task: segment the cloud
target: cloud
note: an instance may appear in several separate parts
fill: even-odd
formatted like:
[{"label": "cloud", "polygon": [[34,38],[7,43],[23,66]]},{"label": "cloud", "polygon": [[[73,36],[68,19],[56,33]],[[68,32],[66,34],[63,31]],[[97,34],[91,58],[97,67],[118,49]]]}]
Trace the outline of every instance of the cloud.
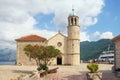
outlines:
[{"label": "cloud", "polygon": [[93,33],[94,38],[95,37],[100,36],[100,32],[98,31],[97,31]]},{"label": "cloud", "polygon": [[92,34],[88,34],[87,31],[82,31],[80,34],[80,39],[81,43],[83,41],[96,41],[100,39],[112,39],[114,37],[112,32],[109,31],[101,33],[102,32],[97,31]]},{"label": "cloud", "polygon": [[85,30],[86,28],[86,27],[96,24],[98,22],[97,19],[98,18],[86,17],[87,18],[83,19],[82,25],[84,28]]},{"label": "cloud", "polygon": [[[67,26],[67,20],[66,20],[68,16],[68,14],[72,13],[71,12],[71,5],[72,3],[75,7],[75,11],[79,17],[80,21],[80,24],[81,28],[85,28],[92,25],[96,24],[97,22],[98,21],[96,16],[100,14],[102,9],[104,6],[104,1],[102,0],[90,0],[92,1],[86,0],[78,0],[74,1],[70,0],[64,0],[63,2],[62,0],[60,4],[56,2],[56,4],[58,4],[56,9],[55,7],[55,13],[54,22],[55,22],[57,26],[61,28],[61,27],[64,22],[65,26]],[[63,6],[60,6],[61,5]]]},{"label": "cloud", "polygon": [[112,39],[113,37],[113,36],[112,32],[105,32],[100,35],[100,39]]},{"label": "cloud", "polygon": [[83,41],[90,41],[90,36],[86,33],[88,32],[81,32],[80,35],[80,39],[81,43]]},{"label": "cloud", "polygon": [[[9,45],[13,45],[9,43],[9,41],[14,41],[14,39],[18,38],[25,35],[32,34],[37,34],[45,37],[48,38],[55,34],[57,32],[55,31],[49,31],[45,29],[44,30],[40,28],[41,29],[35,28],[38,27],[34,25],[38,23],[38,21],[33,17],[36,16],[36,15],[41,13],[44,14],[48,14],[52,13],[55,15],[53,20],[52,22],[59,28],[57,29],[65,30],[63,29],[67,28],[67,18],[68,16],[71,12],[71,6],[74,5],[75,9],[76,12],[79,17],[80,21],[80,24],[81,28],[86,28],[97,23],[97,17],[101,12],[101,11],[105,4],[104,5],[104,0],[74,0],[76,1],[70,0],[18,0],[20,1],[12,0],[0,0],[0,40],[8,41],[6,43],[6,44],[8,43],[8,47],[10,47]],[[89,40],[89,36],[84,32],[81,33],[82,39],[80,40]],[[45,27],[49,27],[49,24],[48,26]],[[2,47],[2,44],[1,45]]]},{"label": "cloud", "polygon": [[0,49],[8,48],[11,49],[15,49],[16,47],[16,43],[12,41],[8,41],[0,40]]},{"label": "cloud", "polygon": [[102,33],[98,31],[94,32],[91,36],[90,34],[91,37],[90,40],[94,40],[105,39],[112,39],[113,37],[113,33],[109,31],[104,32]]}]

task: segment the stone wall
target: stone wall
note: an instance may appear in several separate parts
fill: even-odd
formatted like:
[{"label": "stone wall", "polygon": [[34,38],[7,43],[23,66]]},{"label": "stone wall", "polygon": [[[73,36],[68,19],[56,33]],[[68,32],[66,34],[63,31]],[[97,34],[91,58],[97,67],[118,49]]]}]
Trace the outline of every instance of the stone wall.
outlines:
[{"label": "stone wall", "polygon": [[24,50],[25,46],[29,44],[34,45],[38,44],[39,45],[46,45],[46,42],[34,41],[18,41],[17,44],[17,65],[35,65],[37,63],[35,61],[31,59],[31,61],[30,61],[28,56],[26,55]]},{"label": "stone wall", "polygon": [[80,63],[80,27],[77,25],[69,25],[68,28],[68,34],[67,47],[68,48],[67,51],[68,57],[69,59],[68,64],[73,65],[79,65]]},{"label": "stone wall", "polygon": [[118,68],[120,68],[120,40],[116,40],[118,41],[115,41],[115,66],[116,70]]}]

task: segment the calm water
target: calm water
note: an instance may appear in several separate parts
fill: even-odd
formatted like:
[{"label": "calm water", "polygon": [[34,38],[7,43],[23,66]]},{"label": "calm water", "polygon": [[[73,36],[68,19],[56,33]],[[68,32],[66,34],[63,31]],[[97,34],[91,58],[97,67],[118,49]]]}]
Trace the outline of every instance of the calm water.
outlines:
[{"label": "calm water", "polygon": [[15,61],[0,61],[0,65],[14,65],[15,63]]}]

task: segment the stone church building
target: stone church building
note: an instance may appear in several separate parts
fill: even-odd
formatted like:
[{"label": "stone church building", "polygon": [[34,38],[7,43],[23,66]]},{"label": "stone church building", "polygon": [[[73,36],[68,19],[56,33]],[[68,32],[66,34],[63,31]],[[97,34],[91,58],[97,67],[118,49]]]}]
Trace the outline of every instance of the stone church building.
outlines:
[{"label": "stone church building", "polygon": [[75,16],[74,9],[72,9],[72,15],[71,13],[68,17],[68,23],[67,30],[68,32],[67,36],[66,36],[59,32],[53,36],[49,39],[47,40],[46,38],[36,35],[29,35],[21,37],[17,39],[16,38],[17,44],[17,55],[16,53],[17,59],[16,57],[17,61],[17,65],[21,64],[26,65],[31,65],[36,64],[34,60],[32,60],[30,61],[28,57],[26,55],[23,49],[24,49],[25,46],[29,44],[36,45],[36,44],[41,45],[48,46],[46,45],[51,45],[58,49],[62,52],[62,54],[60,58],[57,58],[51,61],[50,63],[53,65],[79,65],[80,63],[80,33],[79,18],[76,14]]}]

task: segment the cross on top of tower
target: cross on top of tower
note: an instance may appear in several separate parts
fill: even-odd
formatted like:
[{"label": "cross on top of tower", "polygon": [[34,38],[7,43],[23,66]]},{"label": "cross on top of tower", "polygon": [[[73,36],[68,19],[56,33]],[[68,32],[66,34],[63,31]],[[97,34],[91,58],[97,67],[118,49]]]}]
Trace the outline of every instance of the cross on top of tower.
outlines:
[{"label": "cross on top of tower", "polygon": [[75,16],[76,15],[75,10],[73,4],[72,7],[72,14],[71,12],[69,16]]},{"label": "cross on top of tower", "polygon": [[72,11],[74,14],[74,6],[72,4]]}]

